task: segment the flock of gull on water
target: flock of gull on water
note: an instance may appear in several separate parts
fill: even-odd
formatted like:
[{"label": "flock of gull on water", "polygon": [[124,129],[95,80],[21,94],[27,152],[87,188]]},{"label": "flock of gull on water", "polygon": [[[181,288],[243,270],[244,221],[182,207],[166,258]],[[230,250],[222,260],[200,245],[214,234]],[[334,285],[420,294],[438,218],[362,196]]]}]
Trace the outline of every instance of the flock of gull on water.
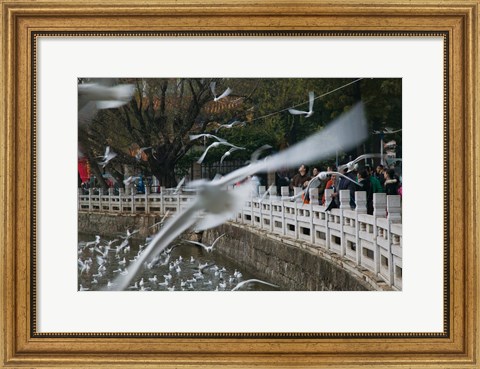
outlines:
[{"label": "flock of gull on water", "polygon": [[[249,284],[258,284],[278,288],[276,285],[257,279],[243,279],[242,273],[236,269],[232,272],[229,266],[220,266],[208,259],[208,254],[212,253],[217,241],[226,234],[222,234],[209,245],[197,241],[183,240],[166,249],[144,265],[144,272],[126,289],[132,291],[188,291],[209,290],[218,291],[237,290],[249,288]],[[97,235],[94,241],[79,242],[78,257],[79,278],[81,282],[79,286],[79,291],[98,290],[115,290],[117,286],[113,280],[118,275],[124,276],[128,274],[128,265],[135,262],[151,240],[147,237],[145,244],[139,245],[138,252],[131,251],[130,239],[138,230],[131,232],[127,230],[127,234],[111,241],[102,241],[101,237]],[[175,256],[174,250],[187,247],[189,245],[200,248],[197,258],[190,254],[190,258],[184,260],[180,252]]]},{"label": "flock of gull on water", "polygon": [[[202,179],[191,181],[185,189],[195,191],[196,196],[191,200],[183,211],[162,220],[158,232],[147,239],[146,243],[140,246],[138,253],[130,261],[130,248],[129,241],[135,232],[127,232],[122,241],[116,239],[105,242],[98,235],[94,241],[79,243],[78,253],[79,279],[84,275],[91,275],[91,285],[99,284],[105,277],[108,263],[116,263],[114,274],[100,290],[199,290],[206,283],[216,283],[212,290],[239,290],[253,283],[276,287],[271,283],[255,279],[243,280],[238,270],[229,275],[224,267],[194,260],[183,260],[181,256],[172,259],[172,251],[184,244],[190,244],[194,241],[179,241],[178,237],[191,228],[201,231],[216,227],[233,218],[251,194],[252,184],[249,179],[257,173],[273,172],[329,158],[338,151],[346,151],[363,142],[367,136],[367,127],[363,104],[358,102],[351,109],[328,124],[324,128],[292,146],[275,154],[259,159],[263,146],[253,154],[248,164],[223,176],[217,176],[211,180]],[[95,83],[79,84],[79,122],[83,123],[92,119],[98,109],[115,108],[128,102],[133,95],[133,88],[128,85],[106,87]],[[200,138],[216,140],[208,146],[198,161],[202,162],[210,148],[222,146],[230,147],[223,159],[234,151],[243,149],[215,135],[204,133],[190,136],[191,141]],[[303,111],[288,109],[291,114],[309,117],[313,114],[313,92],[309,92],[309,111]],[[155,271],[156,266],[168,267],[168,273],[160,275],[154,274],[147,278],[139,276],[146,270]],[[99,165],[105,166],[117,155],[108,147]],[[211,88],[215,102],[231,93],[229,88],[218,97],[215,93],[215,83],[212,81]],[[195,246],[203,248],[207,253],[213,250],[218,238],[210,245],[194,242]],[[325,179],[328,172],[321,172],[312,182]],[[173,284],[174,276],[180,276],[178,287]],[[185,269],[194,270],[191,275],[182,274]],[[231,187],[241,180],[243,185]],[[78,289],[84,290],[88,288],[81,284]],[[184,184],[182,180],[177,189]],[[118,246],[112,245],[120,241]]]}]

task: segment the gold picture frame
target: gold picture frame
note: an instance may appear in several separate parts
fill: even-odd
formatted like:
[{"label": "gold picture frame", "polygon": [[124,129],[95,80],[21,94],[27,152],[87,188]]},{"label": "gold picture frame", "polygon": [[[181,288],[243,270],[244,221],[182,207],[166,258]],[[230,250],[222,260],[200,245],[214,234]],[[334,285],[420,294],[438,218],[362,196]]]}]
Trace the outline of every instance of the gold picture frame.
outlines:
[{"label": "gold picture frame", "polygon": [[[368,5],[354,0],[331,2],[320,0],[307,1],[275,0],[237,2],[225,0],[149,1],[16,1],[0,0],[2,21],[2,94],[0,134],[0,199],[1,255],[0,266],[2,367],[153,367],[172,368],[195,367],[329,367],[336,368],[374,366],[385,368],[413,367],[432,368],[475,368],[479,366],[480,332],[478,303],[479,299],[480,231],[476,210],[480,185],[475,170],[479,162],[478,94],[479,82],[479,1],[372,1]],[[312,334],[255,334],[241,335],[230,333],[207,335],[190,333],[159,336],[144,334],[37,334],[35,330],[35,296],[31,293],[35,273],[34,250],[31,245],[34,234],[36,193],[31,189],[34,177],[35,145],[34,113],[37,95],[33,83],[35,55],[32,51],[36,34],[48,33],[61,35],[79,33],[98,35],[124,34],[139,35],[150,32],[169,32],[185,36],[202,34],[229,35],[245,32],[263,34],[279,32],[296,35],[300,32],[341,32],[345,35],[371,34],[386,35],[393,33],[406,35],[441,34],[446,36],[446,73],[448,88],[445,98],[448,139],[444,165],[448,180],[463,179],[450,188],[445,200],[448,221],[445,269],[449,272],[445,280],[446,308],[444,334],[421,335],[363,334],[319,336]]]}]

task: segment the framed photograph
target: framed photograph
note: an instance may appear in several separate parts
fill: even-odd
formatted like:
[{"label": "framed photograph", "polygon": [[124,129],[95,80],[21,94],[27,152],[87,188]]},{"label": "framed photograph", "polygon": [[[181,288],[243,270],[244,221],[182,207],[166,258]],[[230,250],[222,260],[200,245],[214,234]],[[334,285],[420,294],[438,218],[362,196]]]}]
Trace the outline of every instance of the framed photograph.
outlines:
[{"label": "framed photograph", "polygon": [[479,239],[476,208],[479,185],[474,174],[478,159],[478,20],[479,0],[435,3],[377,1],[372,4],[274,1],[237,3],[229,1],[149,2],[54,2],[1,1],[2,39],[1,209],[1,315],[2,367],[200,367],[412,367],[475,368],[478,364]]}]

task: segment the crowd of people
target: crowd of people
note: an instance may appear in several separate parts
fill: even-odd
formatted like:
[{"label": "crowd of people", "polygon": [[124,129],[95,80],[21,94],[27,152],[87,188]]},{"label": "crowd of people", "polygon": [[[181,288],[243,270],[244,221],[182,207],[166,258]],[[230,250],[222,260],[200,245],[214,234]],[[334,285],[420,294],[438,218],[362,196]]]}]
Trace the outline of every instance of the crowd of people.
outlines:
[{"label": "crowd of people", "polygon": [[[389,168],[379,164],[375,169],[367,165],[361,168],[355,167],[351,169],[344,168],[342,173],[337,172],[336,168],[328,167],[326,171],[328,173],[325,179],[310,183],[320,172],[319,167],[313,167],[311,173],[308,166],[302,164],[299,168],[297,173],[289,181],[287,177],[282,175],[276,186],[288,184],[292,194],[294,188],[318,188],[318,201],[320,205],[324,205],[330,201],[329,208],[339,207],[339,192],[347,189],[350,193],[350,206],[353,210],[356,206],[355,201],[355,191],[365,191],[367,195],[367,214],[373,214],[373,193],[385,193],[388,195],[398,195],[402,196],[402,185],[401,180],[393,168]],[[304,203],[309,203],[310,201],[308,193],[302,195]],[[331,199],[325,199],[327,189],[332,189]]]}]

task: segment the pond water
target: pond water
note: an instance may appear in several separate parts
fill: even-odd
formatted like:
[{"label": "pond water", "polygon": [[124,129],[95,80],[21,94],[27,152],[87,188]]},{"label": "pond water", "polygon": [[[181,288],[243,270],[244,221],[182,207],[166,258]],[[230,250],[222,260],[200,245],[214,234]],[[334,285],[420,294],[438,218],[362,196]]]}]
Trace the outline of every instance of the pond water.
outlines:
[{"label": "pond water", "polygon": [[[150,262],[142,267],[131,283],[129,290],[156,291],[230,291],[243,281],[260,278],[245,271],[231,260],[224,257],[215,251],[209,252],[200,247],[184,241],[179,241],[170,245],[175,246],[169,254],[164,253],[154,262]],[[91,291],[100,290],[115,290],[115,280],[119,274],[128,272],[128,266],[135,261],[136,257],[146,245],[142,240],[130,238],[127,245],[117,251],[123,240],[117,236],[118,241],[112,243],[109,250],[104,246],[114,238],[100,237],[100,242],[95,246],[95,235],[79,233],[78,238],[78,289]],[[256,281],[239,286],[239,291],[255,291],[278,290],[280,289]],[[203,267],[201,273],[198,267]]]}]

